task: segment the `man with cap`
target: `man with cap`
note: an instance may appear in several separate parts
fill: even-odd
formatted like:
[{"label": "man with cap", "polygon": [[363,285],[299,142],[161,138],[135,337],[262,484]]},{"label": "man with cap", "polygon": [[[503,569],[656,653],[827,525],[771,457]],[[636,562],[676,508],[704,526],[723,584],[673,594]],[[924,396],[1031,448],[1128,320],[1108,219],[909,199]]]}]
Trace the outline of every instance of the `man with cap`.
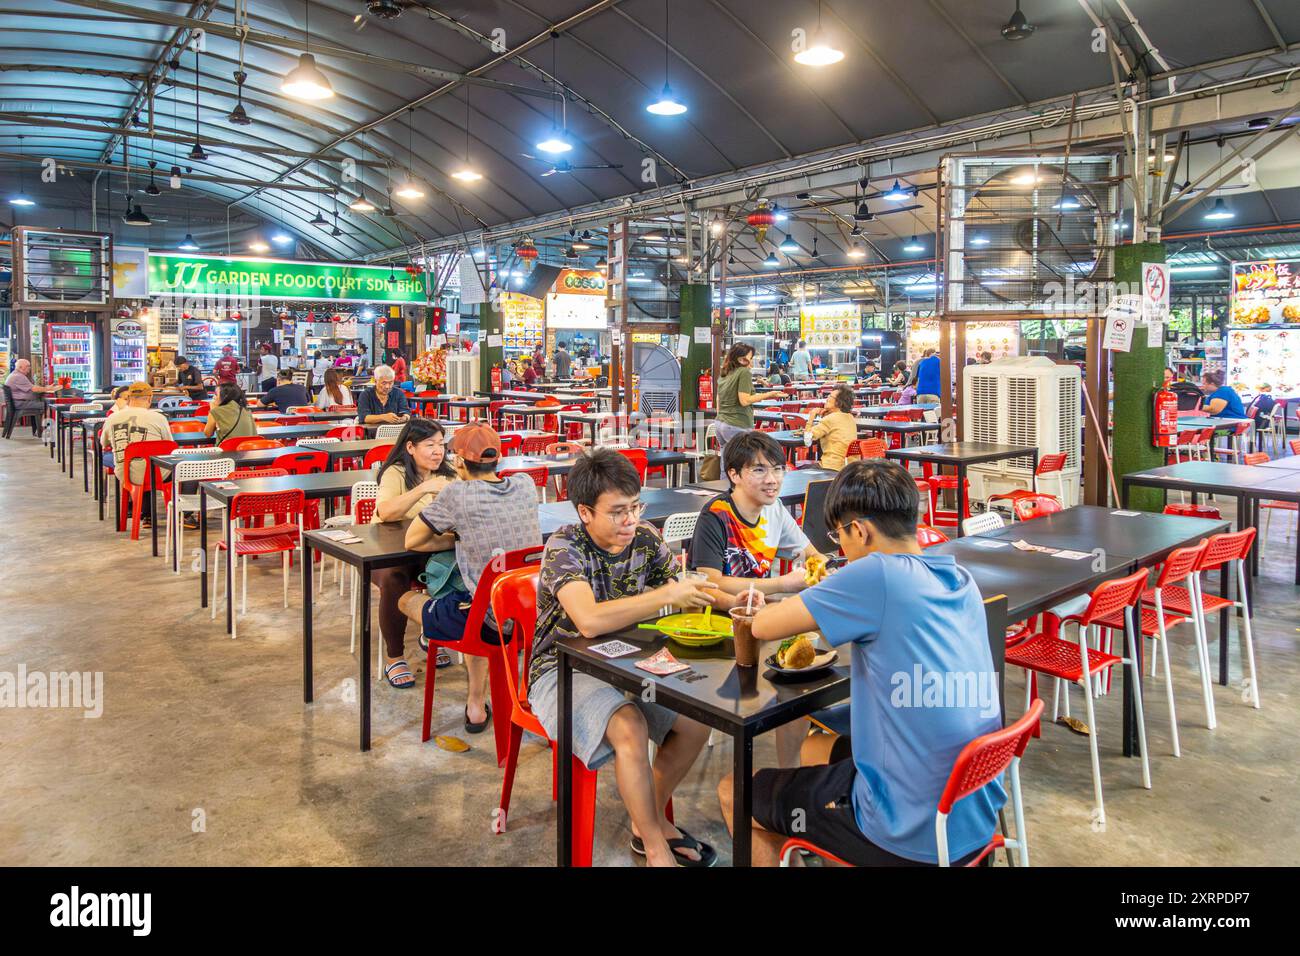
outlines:
[{"label": "man with cap", "polygon": [[[114,470],[119,483],[124,480],[126,448],[133,442],[148,441],[171,441],[172,435],[168,421],[160,412],[151,408],[153,391],[149,384],[139,381],[127,387],[125,394],[125,406],[109,415],[103,426],[104,444],[114,455]],[[134,484],[142,483],[145,475],[145,461],[134,461],[129,480]],[[149,510],[151,495],[145,495],[143,509]],[[150,517],[143,512],[145,521]]]},{"label": "man with cap", "polygon": [[[473,422],[458,428],[448,444],[451,462],[461,480],[450,482],[407,528],[405,543],[410,550],[427,552],[455,549],[456,565],[465,587],[433,600],[420,592],[407,592],[398,606],[408,617],[422,625],[421,646],[427,651],[429,638],[452,642],[462,639],[473,597],[485,569],[495,557],[521,548],[542,546],[536,487],[529,477],[518,474],[503,479],[495,473],[502,454],[500,435],[485,423]],[[464,722],[467,733],[482,733],[492,717],[487,701],[488,663],[485,658],[467,655],[468,691]],[[482,631],[483,640],[494,645],[499,642],[496,623],[489,612]]]},{"label": "man with cap", "polygon": [[237,384],[237,378],[239,371],[239,360],[234,354],[233,347],[229,344],[222,346],[222,354],[214,364],[214,371],[218,384],[225,383]]}]

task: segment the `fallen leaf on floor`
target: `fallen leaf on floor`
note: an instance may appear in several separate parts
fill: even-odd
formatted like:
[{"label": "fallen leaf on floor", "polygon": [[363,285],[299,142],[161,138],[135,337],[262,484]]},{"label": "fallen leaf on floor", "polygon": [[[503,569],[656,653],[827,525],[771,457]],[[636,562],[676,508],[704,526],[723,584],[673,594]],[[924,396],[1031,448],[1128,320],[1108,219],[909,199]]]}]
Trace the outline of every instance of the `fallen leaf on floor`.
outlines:
[{"label": "fallen leaf on floor", "polygon": [[1070,716],[1059,716],[1056,721],[1065,726],[1074,733],[1087,736],[1091,733],[1087,724],[1077,718]]},{"label": "fallen leaf on floor", "polygon": [[457,753],[466,752],[472,748],[463,740],[459,738],[451,736],[437,735],[434,739],[437,746],[443,750]]}]

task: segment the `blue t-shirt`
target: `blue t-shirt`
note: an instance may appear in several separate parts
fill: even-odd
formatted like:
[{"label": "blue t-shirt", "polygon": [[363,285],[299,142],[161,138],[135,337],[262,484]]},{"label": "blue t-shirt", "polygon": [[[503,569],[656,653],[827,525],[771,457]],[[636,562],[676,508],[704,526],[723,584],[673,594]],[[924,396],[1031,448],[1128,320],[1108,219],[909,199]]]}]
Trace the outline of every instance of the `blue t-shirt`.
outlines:
[{"label": "blue t-shirt", "polygon": [[941,395],[940,388],[940,359],[936,354],[919,361],[917,365],[917,376],[916,391],[918,395]]},{"label": "blue t-shirt", "polygon": [[[852,562],[801,595],[828,644],[851,646],[850,712],[852,753],[856,769],[853,796],[856,823],[869,841],[895,855],[922,862],[938,863],[934,814],[956,757],[971,739],[1001,728],[997,676],[988,642],[982,598],[971,576],[948,555],[870,555]],[[993,833],[1007,793],[996,780],[955,804],[947,823],[950,860],[957,860],[985,846]]]},{"label": "blue t-shirt", "polygon": [[1224,384],[1210,394],[1206,405],[1216,399],[1220,399],[1226,402],[1225,407],[1219,411],[1215,417],[1246,418],[1245,411],[1240,396],[1237,391],[1230,386]]}]

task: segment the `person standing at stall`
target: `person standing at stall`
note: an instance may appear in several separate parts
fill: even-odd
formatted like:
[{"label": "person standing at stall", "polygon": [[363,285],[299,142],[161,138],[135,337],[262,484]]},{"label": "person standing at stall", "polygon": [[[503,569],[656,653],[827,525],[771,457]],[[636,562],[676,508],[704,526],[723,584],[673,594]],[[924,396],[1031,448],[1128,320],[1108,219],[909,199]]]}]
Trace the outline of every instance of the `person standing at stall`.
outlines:
[{"label": "person standing at stall", "polygon": [[755,392],[751,367],[755,350],[752,346],[737,342],[728,352],[721,366],[718,393],[717,436],[721,446],[740,433],[754,429],[754,404],[759,401],[784,397],[784,391]]},{"label": "person standing at stall", "polygon": [[238,358],[234,354],[232,345],[223,345],[221,357],[216,360],[213,371],[219,385],[224,383],[237,384],[240,365]]},{"label": "person standing at stall", "polygon": [[571,357],[564,342],[558,342],[554,357],[556,379],[562,381],[570,378],[571,374]]},{"label": "person standing at stall", "polygon": [[799,340],[795,351],[790,360],[788,367],[789,373],[796,382],[806,380],[812,377],[812,360],[804,340]]},{"label": "person standing at stall", "polygon": [[269,391],[275,387],[279,366],[279,359],[274,352],[273,347],[270,343],[263,343],[260,347],[259,372],[260,387],[263,392]]},{"label": "person standing at stall", "polygon": [[178,373],[177,386],[191,399],[202,401],[208,397],[208,391],[203,382],[202,375],[198,368],[191,363],[183,356],[176,356],[175,365]]},{"label": "person standing at stall", "polygon": [[928,348],[923,352],[923,356],[916,366],[916,402],[922,404],[940,402],[940,360],[934,349]]},{"label": "person standing at stall", "polygon": [[391,351],[391,359],[390,363],[396,382],[399,384],[407,380],[407,362],[401,350],[395,349]]}]

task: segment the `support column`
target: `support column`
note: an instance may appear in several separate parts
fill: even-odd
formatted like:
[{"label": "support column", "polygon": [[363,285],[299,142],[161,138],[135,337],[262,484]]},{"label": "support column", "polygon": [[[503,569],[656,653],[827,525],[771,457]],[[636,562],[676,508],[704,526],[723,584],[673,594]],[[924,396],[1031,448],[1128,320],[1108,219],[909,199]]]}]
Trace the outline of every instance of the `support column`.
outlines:
[{"label": "support column", "polygon": [[695,335],[696,328],[711,328],[711,303],[710,288],[708,284],[683,284],[680,289],[680,334],[688,336],[689,344],[686,357],[681,361],[681,412],[698,410],[698,378],[703,372],[712,370],[712,333],[707,343],[696,344]]},{"label": "support column", "polygon": [[479,307],[480,328],[486,335],[480,347],[479,378],[479,389],[486,390],[491,388],[491,370],[494,365],[499,365],[503,362],[504,350],[502,343],[491,347],[488,343],[492,336],[502,336],[503,324],[501,313],[493,307],[491,302],[483,302]]},{"label": "support column", "polygon": [[[1159,467],[1165,464],[1165,451],[1152,445],[1153,411],[1153,395],[1162,382],[1166,356],[1162,343],[1148,343],[1146,326],[1138,325],[1134,330],[1131,351],[1113,353],[1114,404],[1112,445],[1116,483],[1121,484],[1123,474]],[[1114,255],[1116,281],[1131,288],[1140,288],[1142,262],[1165,262],[1165,249],[1161,243],[1141,243],[1116,248]],[[1160,489],[1136,488],[1131,489],[1129,506],[1134,509],[1159,512],[1163,505],[1163,495]]]}]

